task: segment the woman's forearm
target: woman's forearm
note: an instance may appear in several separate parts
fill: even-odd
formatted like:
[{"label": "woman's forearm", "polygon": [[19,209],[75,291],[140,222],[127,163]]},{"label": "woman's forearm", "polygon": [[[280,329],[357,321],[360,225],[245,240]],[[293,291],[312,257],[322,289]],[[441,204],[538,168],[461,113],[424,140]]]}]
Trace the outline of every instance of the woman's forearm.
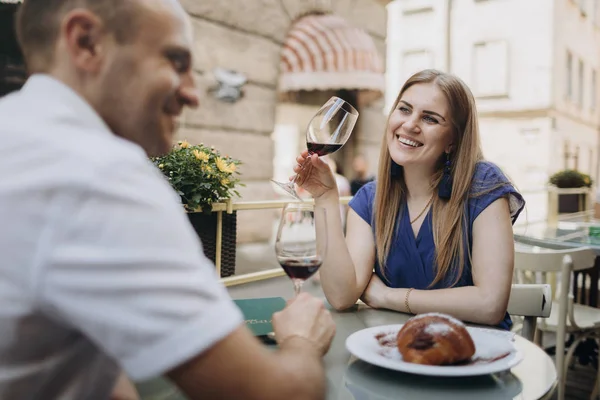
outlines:
[{"label": "woman's forearm", "polygon": [[320,270],[321,284],[326,297],[329,303],[337,310],[342,310],[351,307],[358,299],[360,295],[357,285],[357,279],[354,265],[347,247],[344,236],[339,206],[339,196],[334,192],[326,197],[322,196],[315,200],[315,205],[326,209],[327,229],[327,251],[325,259]]},{"label": "woman's forearm", "polygon": [[[491,293],[484,293],[482,289],[475,286],[467,286],[455,288],[428,290],[412,290],[408,297],[408,304],[412,313],[417,314],[432,312],[437,312],[451,315],[461,320],[479,324],[495,325],[501,322],[505,315],[507,306],[507,299],[503,300]],[[386,308],[402,312],[410,312],[406,306],[406,296],[408,289],[398,289],[388,288],[384,301]]]}]

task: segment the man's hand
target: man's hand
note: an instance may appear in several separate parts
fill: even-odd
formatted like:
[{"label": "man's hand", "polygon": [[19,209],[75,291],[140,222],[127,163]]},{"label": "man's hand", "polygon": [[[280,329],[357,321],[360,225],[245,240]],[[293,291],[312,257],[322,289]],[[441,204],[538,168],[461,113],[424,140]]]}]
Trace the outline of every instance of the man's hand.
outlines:
[{"label": "man's hand", "polygon": [[335,325],[329,311],[325,309],[323,301],[312,296],[306,293],[301,293],[296,299],[292,300],[285,309],[273,315],[273,326],[276,338],[279,343],[283,343],[288,339],[294,337],[298,337],[314,344],[316,350],[322,355],[326,354],[329,348],[335,333]]}]

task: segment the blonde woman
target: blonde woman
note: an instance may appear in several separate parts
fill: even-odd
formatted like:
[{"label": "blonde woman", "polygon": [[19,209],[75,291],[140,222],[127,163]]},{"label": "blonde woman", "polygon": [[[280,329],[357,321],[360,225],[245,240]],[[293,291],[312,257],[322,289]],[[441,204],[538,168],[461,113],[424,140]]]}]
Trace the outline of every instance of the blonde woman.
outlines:
[{"label": "blonde woman", "polygon": [[308,167],[302,170],[297,166],[294,171],[300,173],[299,185],[312,194],[317,204],[326,208],[329,228],[328,255],[320,271],[323,290],[330,304],[340,310],[351,307],[360,298],[372,307],[389,309],[407,313],[443,312],[473,323],[493,325],[509,330],[512,324],[506,311],[511,284],[514,251],[512,225],[524,206],[524,200],[497,166],[483,159],[480,143],[475,101],[468,87],[457,77],[434,70],[424,70],[410,77],[401,90],[389,116],[381,151],[377,180],[362,187],[350,203],[345,238],[342,231],[335,180],[328,166],[316,156],[304,152],[296,159],[300,165],[309,157]]}]

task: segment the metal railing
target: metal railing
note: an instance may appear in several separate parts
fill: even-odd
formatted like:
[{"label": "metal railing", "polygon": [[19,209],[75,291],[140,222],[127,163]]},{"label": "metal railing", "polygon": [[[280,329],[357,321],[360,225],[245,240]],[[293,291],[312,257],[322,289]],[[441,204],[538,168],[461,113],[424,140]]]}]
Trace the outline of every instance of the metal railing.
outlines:
[{"label": "metal railing", "polygon": [[[230,214],[235,211],[248,210],[282,209],[287,203],[300,203],[296,200],[249,201],[234,202],[229,199],[226,203],[216,203],[212,205],[212,212],[217,213],[216,245],[215,260],[215,264],[217,275],[221,276],[222,233],[223,231],[222,221],[224,212]],[[233,286],[272,278],[285,275],[285,273],[282,268],[274,268],[268,270],[231,276],[232,277],[221,278],[221,282],[226,286]],[[350,201],[352,196],[340,197],[340,205],[346,205]],[[304,201],[310,203],[315,203],[311,198]]]},{"label": "metal railing", "polygon": [[[261,201],[246,201],[234,202],[230,200],[226,202],[213,204],[212,211],[217,213],[216,247],[215,264],[218,277],[221,273],[222,233],[222,217],[223,213],[233,213],[233,211],[250,210],[282,209],[288,203],[297,203],[300,201],[284,199],[283,200]],[[558,189],[549,187],[545,190],[548,196],[548,202],[549,208],[548,213],[547,222],[555,222],[568,216],[558,216],[558,194],[587,194],[587,204],[580,204],[581,214],[589,214],[589,211],[593,190],[588,188],[570,189]],[[285,273],[282,268],[275,268],[262,271],[242,274],[221,278],[221,282],[226,286],[233,286],[272,278],[285,275]],[[348,196],[340,198],[340,205],[346,205],[350,201],[352,197]],[[308,199],[304,202],[314,203],[313,199]]]}]

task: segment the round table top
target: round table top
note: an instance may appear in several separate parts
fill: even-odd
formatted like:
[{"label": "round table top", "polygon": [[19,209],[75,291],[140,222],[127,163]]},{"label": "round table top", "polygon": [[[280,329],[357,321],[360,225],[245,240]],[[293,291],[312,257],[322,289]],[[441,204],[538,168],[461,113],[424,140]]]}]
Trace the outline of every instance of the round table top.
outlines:
[{"label": "round table top", "polygon": [[[556,384],[557,374],[553,361],[543,350],[531,342],[517,335],[514,345],[523,353],[524,359],[520,364],[506,372],[478,377],[457,377],[449,378],[422,376],[383,369],[357,359],[350,354],[345,346],[346,339],[353,333],[362,329],[383,325],[404,323],[410,316],[402,313],[372,309],[366,306],[358,305],[351,310],[344,312],[332,312],[336,327],[336,334],[330,350],[324,359],[328,381],[328,400],[344,400],[417,399],[421,400],[434,399],[506,399],[535,400],[549,398]],[[292,298],[293,294],[292,284],[286,276],[227,288],[233,299],[276,297]],[[324,297],[319,286],[308,282],[303,289],[318,297]]]}]

